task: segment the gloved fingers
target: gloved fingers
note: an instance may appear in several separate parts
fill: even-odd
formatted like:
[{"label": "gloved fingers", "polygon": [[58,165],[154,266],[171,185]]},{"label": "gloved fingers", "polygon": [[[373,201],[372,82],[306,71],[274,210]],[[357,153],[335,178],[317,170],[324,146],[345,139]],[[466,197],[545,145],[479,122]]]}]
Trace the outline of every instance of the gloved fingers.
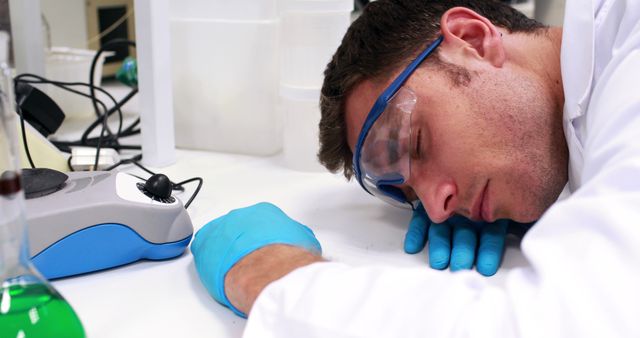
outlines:
[{"label": "gloved fingers", "polygon": [[461,222],[453,225],[452,249],[451,252],[450,267],[451,271],[456,271],[464,269],[472,269],[475,259],[475,252],[477,244],[477,239],[476,228],[471,222]]},{"label": "gloved fingers", "polygon": [[441,270],[446,268],[449,264],[451,251],[451,226],[446,223],[431,223],[428,239],[429,239],[429,263],[432,268]]},{"label": "gloved fingers", "polygon": [[505,240],[507,232],[507,228],[509,224],[509,220],[501,220],[490,224],[487,224],[481,229],[480,240],[476,264],[476,268],[479,273],[485,276],[490,276],[496,273],[501,263],[505,246]]},{"label": "gloved fingers", "polygon": [[420,252],[424,248],[427,238],[427,230],[429,226],[430,222],[423,208],[422,209],[420,205],[413,213],[407,232],[405,236],[404,245],[404,249],[406,253],[413,254]]}]

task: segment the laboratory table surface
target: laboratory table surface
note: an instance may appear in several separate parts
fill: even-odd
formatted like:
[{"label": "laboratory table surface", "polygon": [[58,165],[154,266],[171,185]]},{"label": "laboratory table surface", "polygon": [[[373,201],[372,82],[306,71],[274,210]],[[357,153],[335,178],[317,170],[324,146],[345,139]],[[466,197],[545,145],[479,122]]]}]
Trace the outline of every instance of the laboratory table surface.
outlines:
[{"label": "laboratory table surface", "polygon": [[[225,214],[232,209],[251,205],[263,201],[269,201],[279,206],[290,216],[313,229],[322,245],[325,258],[354,265],[377,264],[412,267],[419,266],[429,269],[426,250],[413,256],[403,253],[403,238],[411,215],[409,211],[393,207],[368,195],[353,181],[347,182],[343,176],[324,172],[302,172],[288,169],[281,156],[259,157],[209,152],[178,150],[175,164],[162,168],[154,168],[176,181],[198,176],[205,180],[202,189],[188,210],[196,231],[209,221]],[[142,261],[103,271],[57,280],[52,283],[71,304],[78,314],[89,338],[114,337],[241,337],[246,322],[214,301],[199,281],[191,252],[187,249],[184,254],[174,259],[163,261]],[[506,272],[514,267],[527,265],[515,239],[508,242],[504,264],[500,271],[490,279],[499,285],[503,282]],[[178,196],[184,203],[195,189],[193,184]],[[145,174],[134,167],[125,167],[120,170]],[[439,273],[451,274],[448,270]]]}]

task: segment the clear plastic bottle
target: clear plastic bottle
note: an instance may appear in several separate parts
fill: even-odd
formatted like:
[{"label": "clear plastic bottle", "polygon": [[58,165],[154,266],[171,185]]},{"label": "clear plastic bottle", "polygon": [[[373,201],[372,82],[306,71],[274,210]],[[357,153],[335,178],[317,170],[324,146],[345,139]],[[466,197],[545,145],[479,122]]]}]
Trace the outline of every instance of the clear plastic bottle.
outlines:
[{"label": "clear plastic bottle", "polygon": [[0,30],[0,99],[1,103],[0,108],[0,337],[15,338],[58,337],[70,338],[85,337],[84,329],[75,312],[59,293],[41,276],[30,262],[25,213],[24,193],[21,187],[17,127],[17,115],[14,110],[13,82],[9,68],[6,62],[8,35]]}]

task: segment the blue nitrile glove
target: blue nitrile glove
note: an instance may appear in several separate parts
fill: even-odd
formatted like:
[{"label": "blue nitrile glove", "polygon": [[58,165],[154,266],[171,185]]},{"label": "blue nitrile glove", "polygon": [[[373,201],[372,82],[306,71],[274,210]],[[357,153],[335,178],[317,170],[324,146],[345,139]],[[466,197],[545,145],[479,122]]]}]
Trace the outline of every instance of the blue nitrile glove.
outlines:
[{"label": "blue nitrile glove", "polygon": [[319,255],[321,254],[321,247],[312,230],[287,216],[283,211],[273,204],[263,202],[255,205],[230,211],[229,213],[206,224],[195,234],[191,249],[200,279],[212,297],[220,303],[228,307],[239,316],[246,318],[246,315],[234,307],[229,301],[225,294],[224,281],[226,274],[240,259],[259,248],[272,244],[287,244],[300,247]]},{"label": "blue nitrile glove", "polygon": [[[423,207],[420,203],[414,212],[405,238],[404,247],[405,252],[412,254],[419,252],[423,249],[428,237],[429,243],[429,254],[430,266],[435,269],[445,269],[448,265],[452,271],[472,268],[475,262],[476,268],[479,273],[486,276],[490,276],[496,273],[501,263],[504,251],[506,234],[510,224],[510,220],[499,220],[493,223],[473,222],[461,216],[453,216],[443,223],[437,224],[431,222]],[[527,229],[530,225],[515,223]],[[475,250],[479,242],[479,247]]]}]

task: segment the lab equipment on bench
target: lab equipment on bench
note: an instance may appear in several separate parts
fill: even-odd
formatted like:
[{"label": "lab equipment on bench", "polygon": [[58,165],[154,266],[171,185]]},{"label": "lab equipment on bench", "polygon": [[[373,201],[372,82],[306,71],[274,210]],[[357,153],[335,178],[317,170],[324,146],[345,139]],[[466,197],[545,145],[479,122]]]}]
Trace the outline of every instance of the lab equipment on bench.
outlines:
[{"label": "lab equipment on bench", "polygon": [[[125,173],[113,171],[95,171],[91,172],[73,172],[62,174],[69,177],[53,179],[51,174],[33,173],[33,181],[45,176],[41,183],[33,184],[27,192],[27,215],[31,245],[30,255],[37,268],[49,279],[64,277],[111,268],[143,259],[162,260],[181,255],[189,243],[193,232],[193,226],[185,208],[180,200],[172,196],[172,183],[163,174],[157,174],[146,180]],[[40,190],[45,190],[48,194],[41,194]]]},{"label": "lab equipment on bench", "polygon": [[0,98],[2,102],[0,114],[0,281],[0,337],[67,337],[72,338],[85,336],[81,322],[69,304],[37,271],[30,262],[25,218],[25,202],[22,188],[16,124],[16,115],[13,106],[13,85],[6,59],[8,38],[5,32],[0,32],[0,61],[2,94]]}]

